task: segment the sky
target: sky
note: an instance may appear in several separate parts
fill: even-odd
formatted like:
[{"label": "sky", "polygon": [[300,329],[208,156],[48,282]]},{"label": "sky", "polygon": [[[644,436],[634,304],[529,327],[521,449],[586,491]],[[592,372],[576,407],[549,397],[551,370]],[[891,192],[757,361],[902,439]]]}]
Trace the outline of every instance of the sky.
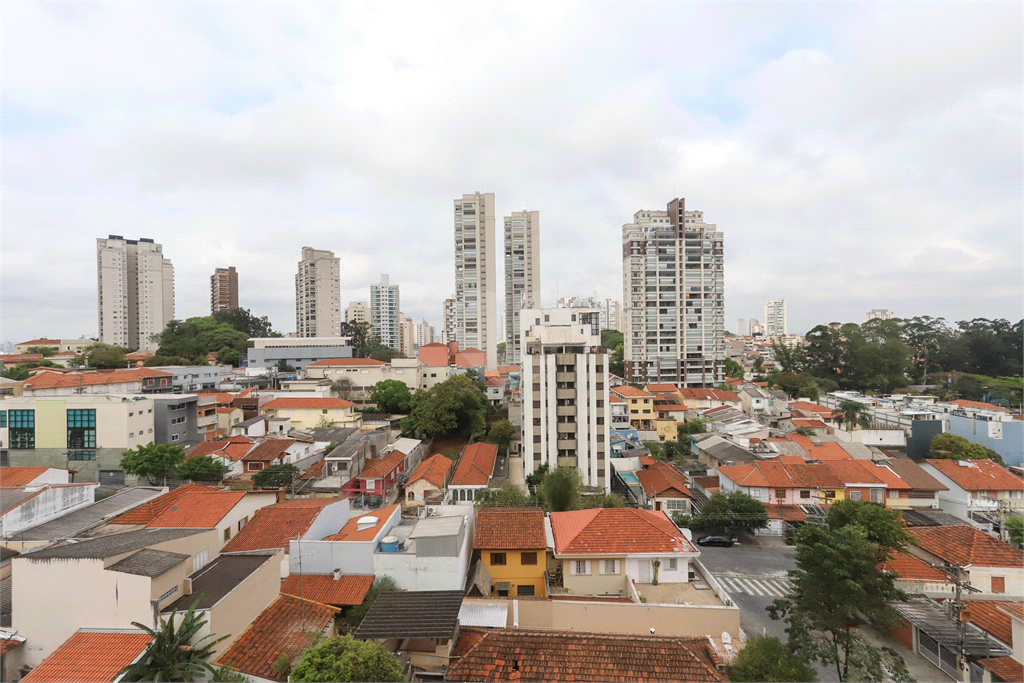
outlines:
[{"label": "sky", "polygon": [[241,304],[286,333],[295,330],[294,277],[302,246],[333,250],[341,259],[342,306],[367,297],[383,272],[399,285],[405,315],[442,327],[442,301],[454,291],[452,199],[473,191],[495,192],[498,218],[520,209],[540,211],[542,304],[562,295],[622,298],[621,227],[640,209],[662,209],[677,195],[725,233],[726,329],[740,317],[762,319],[766,300],[786,299],[791,333],[830,321],[863,322],[867,310],[887,307],[900,316],[1022,318],[1022,120],[1022,7],[1016,2],[819,3],[583,2],[452,3],[7,2],[0,16],[0,128],[2,147],[0,341],[97,335],[95,239],[112,234],[157,240],[176,268],[176,318],[209,314],[209,278],[216,266],[238,268]]}]

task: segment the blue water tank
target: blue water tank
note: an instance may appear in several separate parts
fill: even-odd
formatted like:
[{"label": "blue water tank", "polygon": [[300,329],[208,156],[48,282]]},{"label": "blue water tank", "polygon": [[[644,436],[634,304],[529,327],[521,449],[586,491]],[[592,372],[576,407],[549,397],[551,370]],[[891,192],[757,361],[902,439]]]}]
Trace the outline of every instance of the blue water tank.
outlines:
[{"label": "blue water tank", "polygon": [[398,553],[400,542],[398,537],[394,536],[387,536],[381,539],[380,547],[380,551],[384,553]]}]

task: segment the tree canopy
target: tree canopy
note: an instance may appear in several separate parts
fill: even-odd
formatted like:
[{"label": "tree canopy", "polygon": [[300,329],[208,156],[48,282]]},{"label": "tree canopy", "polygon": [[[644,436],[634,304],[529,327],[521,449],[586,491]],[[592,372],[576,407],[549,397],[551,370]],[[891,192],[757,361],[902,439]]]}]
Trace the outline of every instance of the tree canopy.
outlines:
[{"label": "tree canopy", "polygon": [[725,363],[725,373],[727,377],[743,380],[745,376],[745,370],[741,364],[732,358],[726,358]]},{"label": "tree canopy", "polygon": [[904,549],[911,539],[910,535],[906,532],[901,521],[902,516],[900,511],[862,500],[843,500],[833,503],[829,508],[827,522],[830,529],[836,530],[851,526],[856,526],[864,531],[867,540],[877,545],[882,554],[877,561],[881,561]]},{"label": "tree canopy", "polygon": [[417,391],[412,397],[410,414],[403,422],[403,429],[435,436],[453,434],[468,436],[482,437],[486,429],[487,403],[483,394],[470,378],[464,375],[457,375],[426,390]]},{"label": "tree canopy", "polygon": [[411,406],[412,394],[404,382],[397,380],[384,380],[374,385],[370,395],[370,402],[374,403],[379,411],[386,413],[408,414]]},{"label": "tree canopy", "polygon": [[601,332],[601,345],[609,350],[609,360],[608,369],[609,373],[623,378],[625,374],[624,365],[624,334],[614,329],[603,329]]},{"label": "tree canopy", "polygon": [[204,455],[190,458],[184,461],[182,465],[177,468],[177,478],[182,480],[195,481],[207,481],[220,482],[223,478],[226,468],[222,463],[209,456]]},{"label": "tree canopy", "polygon": [[939,459],[971,460],[990,459],[1002,466],[1003,460],[999,454],[983,445],[971,442],[965,438],[951,433],[945,432],[934,436],[929,445],[929,457]]},{"label": "tree canopy", "polygon": [[377,337],[373,334],[371,325],[367,322],[342,322],[341,327],[341,336],[350,338],[351,345],[356,349],[358,357],[371,358],[387,362],[400,355],[398,351],[383,345]]},{"label": "tree canopy", "polygon": [[122,369],[127,367],[127,361],[125,357],[127,353],[127,349],[117,346],[101,343],[97,343],[88,346],[83,352],[81,359],[89,368],[102,369]]},{"label": "tree canopy", "polygon": [[765,506],[759,501],[740,491],[733,491],[727,494],[719,492],[712,494],[707,503],[702,506],[700,513],[693,516],[689,524],[690,528],[701,530],[723,531],[729,534],[742,530],[752,531],[767,527],[769,522]]},{"label": "tree canopy", "polygon": [[[194,681],[210,674],[215,675],[219,672],[208,660],[213,656],[217,644],[231,636],[226,634],[218,638],[211,634],[198,637],[207,620],[204,612],[197,613],[195,609],[199,602],[199,598],[181,615],[175,610],[165,619],[161,615],[159,629],[154,629],[137,621],[131,624],[150,635],[152,640],[139,659],[120,670],[117,680],[132,681]],[[180,615],[180,622],[175,621]]]},{"label": "tree canopy", "polygon": [[167,477],[174,475],[184,462],[185,458],[185,451],[182,447],[172,444],[157,444],[152,443],[145,445],[140,445],[123,453],[120,462],[120,466],[127,474],[147,479],[154,484]]},{"label": "tree canopy", "polygon": [[392,654],[375,642],[355,640],[351,635],[347,634],[326,639],[307,649],[296,666],[291,671],[289,677],[290,681],[317,683],[325,681],[348,682],[400,682],[405,680],[403,668]]},{"label": "tree canopy", "polygon": [[784,683],[796,681],[812,682],[817,680],[816,671],[796,653],[791,650],[780,640],[773,636],[753,636],[748,639],[733,661],[727,668],[729,679],[735,683],[750,682]]},{"label": "tree canopy", "polygon": [[498,451],[502,453],[506,451],[511,440],[515,433],[515,428],[508,419],[503,419],[495,422],[492,426],[487,437],[488,442],[492,443],[498,446]]},{"label": "tree canopy", "polygon": [[260,488],[278,488],[291,484],[299,474],[299,469],[295,465],[288,463],[275,465],[267,467],[253,475],[252,480],[254,485]]},{"label": "tree canopy", "polygon": [[581,477],[576,467],[558,467],[546,473],[539,487],[539,494],[547,509],[552,512],[580,509],[582,503],[580,494],[581,482]]},{"label": "tree canopy", "polygon": [[481,507],[528,507],[536,504],[532,497],[523,492],[519,486],[512,482],[505,482],[501,486],[482,489],[477,495],[476,504]]},{"label": "tree canopy", "polygon": [[[220,322],[212,316],[190,318],[184,321],[172,320],[157,337],[159,344],[157,356],[185,358],[191,364],[204,362],[208,353],[217,351],[219,359],[222,354],[227,358],[230,350],[238,354],[247,351],[249,335],[225,322]],[[237,354],[235,358],[237,364]]]}]

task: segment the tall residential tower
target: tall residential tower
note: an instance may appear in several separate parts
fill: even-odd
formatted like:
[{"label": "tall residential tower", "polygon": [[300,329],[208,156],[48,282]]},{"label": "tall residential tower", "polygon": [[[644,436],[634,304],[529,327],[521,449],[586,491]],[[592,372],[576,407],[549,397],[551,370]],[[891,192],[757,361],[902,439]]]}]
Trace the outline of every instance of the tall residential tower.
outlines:
[{"label": "tall residential tower", "polygon": [[487,369],[497,368],[498,320],[496,290],[494,233],[495,229],[494,194],[475,192],[454,200],[455,281],[456,285],[455,337],[460,349],[476,348],[485,351]]},{"label": "tall residential tower", "polygon": [[148,238],[127,241],[121,236],[112,235],[97,241],[99,341],[132,349],[155,350],[160,345],[152,338],[163,331],[167,323],[174,318],[174,272],[172,262],[164,257],[161,245]]},{"label": "tall residential tower", "polygon": [[340,295],[340,260],[330,251],[303,247],[296,277],[296,331],[298,337],[340,337],[341,316]]},{"label": "tall residential tower", "polygon": [[238,298],[238,278],[235,266],[227,268],[216,268],[214,273],[211,277],[211,313],[234,310],[239,307]]},{"label": "tall residential tower", "polygon": [[395,350],[400,350],[400,332],[399,289],[398,285],[390,284],[388,275],[382,274],[380,284],[371,285],[370,292],[370,319],[372,332],[383,345]]},{"label": "tall residential tower", "polygon": [[769,338],[782,337],[788,334],[787,312],[786,305],[784,300],[769,300],[765,307],[765,333]]},{"label": "tall residential tower", "polygon": [[519,311],[524,308],[531,308],[540,306],[540,259],[539,252],[540,230],[539,211],[517,211],[504,218],[505,326],[505,363],[518,364],[521,360]]}]

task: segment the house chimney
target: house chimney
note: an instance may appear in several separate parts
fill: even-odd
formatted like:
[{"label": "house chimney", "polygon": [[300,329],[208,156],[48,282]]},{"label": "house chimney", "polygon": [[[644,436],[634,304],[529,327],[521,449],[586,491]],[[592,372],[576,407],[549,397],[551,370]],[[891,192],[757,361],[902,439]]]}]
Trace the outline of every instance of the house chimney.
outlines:
[{"label": "house chimney", "polygon": [[341,579],[342,573],[340,569],[341,568],[335,568],[333,571],[333,580],[337,581]]},{"label": "house chimney", "polygon": [[183,595],[190,595],[193,593],[192,578],[185,578],[183,581]]}]

